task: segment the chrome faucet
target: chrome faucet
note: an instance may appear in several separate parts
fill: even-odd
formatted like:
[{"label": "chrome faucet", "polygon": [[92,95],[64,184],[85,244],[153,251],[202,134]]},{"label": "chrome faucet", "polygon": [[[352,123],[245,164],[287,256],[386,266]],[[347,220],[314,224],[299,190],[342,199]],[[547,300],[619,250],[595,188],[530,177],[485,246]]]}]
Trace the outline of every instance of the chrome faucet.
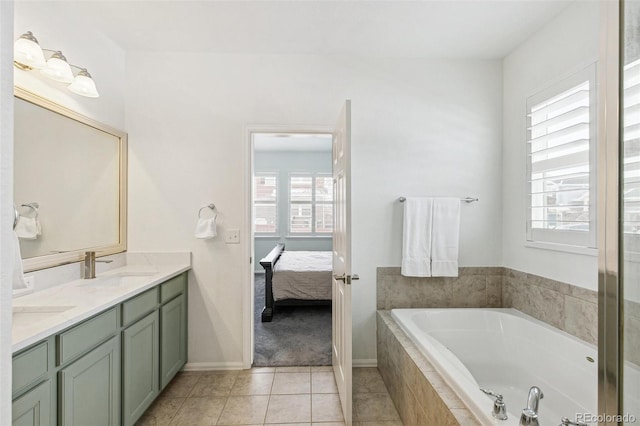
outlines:
[{"label": "chrome faucet", "polygon": [[560,426],[589,426],[585,423],[579,422],[577,421],[575,422],[566,417],[562,417]]},{"label": "chrome faucet", "polygon": [[96,260],[96,251],[86,251],[85,253],[83,267],[83,279],[91,279],[96,278],[95,270],[96,268],[95,266],[96,262],[106,263],[110,263],[114,260]]},{"label": "chrome faucet", "polygon": [[538,412],[539,402],[544,396],[540,388],[536,386],[532,386],[529,391],[527,402],[527,407],[522,410],[522,414],[520,420],[520,426],[539,426],[538,417]]},{"label": "chrome faucet", "polygon": [[503,400],[503,395],[494,392],[490,390],[481,388],[480,390],[488,395],[496,398],[494,402],[492,413],[493,417],[499,420],[506,420],[508,417],[507,412],[506,405]]}]

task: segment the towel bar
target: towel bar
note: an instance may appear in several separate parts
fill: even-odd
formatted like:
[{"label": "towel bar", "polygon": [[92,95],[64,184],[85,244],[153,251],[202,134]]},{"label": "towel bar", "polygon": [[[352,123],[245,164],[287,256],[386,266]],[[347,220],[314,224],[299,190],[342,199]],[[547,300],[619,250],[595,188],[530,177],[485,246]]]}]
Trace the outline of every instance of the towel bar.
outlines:
[{"label": "towel bar", "polygon": [[[468,197],[464,197],[466,198],[461,198],[460,200],[467,203],[470,203],[479,201],[479,199],[478,198]],[[401,203],[406,201],[406,197],[399,197],[399,199],[398,199]]]}]

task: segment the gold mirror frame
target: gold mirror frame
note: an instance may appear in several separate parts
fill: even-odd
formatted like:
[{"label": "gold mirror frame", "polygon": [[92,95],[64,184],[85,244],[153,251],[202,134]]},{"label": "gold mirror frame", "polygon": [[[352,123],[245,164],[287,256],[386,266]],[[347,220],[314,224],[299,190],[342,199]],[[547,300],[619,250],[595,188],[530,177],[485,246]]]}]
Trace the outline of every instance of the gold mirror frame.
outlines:
[{"label": "gold mirror frame", "polygon": [[76,262],[83,261],[85,251],[95,251],[99,257],[124,252],[127,248],[127,158],[128,142],[126,133],[85,116],[21,88],[14,87],[14,96],[68,118],[114,136],[119,139],[118,145],[119,157],[119,243],[109,245],[90,247],[85,247],[62,253],[58,253],[23,259],[23,265],[25,272],[33,271]]}]

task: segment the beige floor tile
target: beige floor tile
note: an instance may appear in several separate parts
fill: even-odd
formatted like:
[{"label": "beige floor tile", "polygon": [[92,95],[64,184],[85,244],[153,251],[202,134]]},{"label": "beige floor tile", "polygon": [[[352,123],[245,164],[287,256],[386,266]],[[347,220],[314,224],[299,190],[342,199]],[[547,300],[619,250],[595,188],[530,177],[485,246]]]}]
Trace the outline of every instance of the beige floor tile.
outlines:
[{"label": "beige floor tile", "polygon": [[331,366],[312,366],[311,368],[311,372],[331,372],[333,371],[333,367]]},{"label": "beige floor tile", "polygon": [[276,367],[276,373],[283,372],[310,372],[311,367],[307,366],[290,366],[288,367]]},{"label": "beige floor tile", "polygon": [[311,375],[312,390],[310,391],[313,393],[336,393],[338,392],[333,372],[312,372]]},{"label": "beige floor tile", "polygon": [[217,373],[208,373],[201,376],[193,388],[189,396],[192,397],[219,396],[228,396],[238,376],[237,372],[221,372]]},{"label": "beige floor tile", "polygon": [[311,422],[311,395],[271,395],[265,423],[284,423],[307,422]]},{"label": "beige floor tile", "polygon": [[388,391],[377,368],[353,368],[353,393],[384,393]]},{"label": "beige floor tile", "polygon": [[311,376],[309,373],[299,373],[295,372],[289,373],[277,373],[276,371],[271,392],[273,394],[296,394],[311,393],[311,388],[310,384]]},{"label": "beige floor tile", "polygon": [[220,417],[217,424],[220,425],[242,425],[262,423],[264,422],[269,401],[269,396],[257,396],[235,396],[229,397]]},{"label": "beige floor tile", "polygon": [[173,398],[159,397],[147,410],[136,424],[138,426],[161,426],[168,425],[183,403],[186,398]]},{"label": "beige floor tile", "polygon": [[311,423],[272,423],[274,424],[269,424],[269,426],[311,426]]},{"label": "beige floor tile", "polygon": [[171,421],[170,425],[187,426],[208,426],[215,425],[225,405],[226,398],[214,397],[204,397],[200,398],[186,398],[176,416]]},{"label": "beige floor tile", "polygon": [[196,383],[199,379],[200,375],[183,372],[179,372],[174,378],[167,386],[160,396],[170,398],[184,398],[188,396]]},{"label": "beige floor tile", "polygon": [[312,422],[340,422],[344,421],[341,404],[338,394],[314,394],[312,397]]},{"label": "beige floor tile", "polygon": [[355,420],[362,421],[375,421],[386,420],[400,421],[399,416],[391,399],[388,393],[362,393],[362,394],[353,394],[353,415]]},{"label": "beige floor tile", "polygon": [[238,376],[231,390],[231,395],[270,395],[275,373],[262,373],[260,374],[242,374]]},{"label": "beige floor tile", "polygon": [[314,422],[313,421],[312,426],[345,426],[345,423],[343,422]]},{"label": "beige floor tile", "polygon": [[251,374],[270,373],[274,373],[276,369],[275,367],[253,367],[249,369],[239,370],[239,375],[246,374]]}]

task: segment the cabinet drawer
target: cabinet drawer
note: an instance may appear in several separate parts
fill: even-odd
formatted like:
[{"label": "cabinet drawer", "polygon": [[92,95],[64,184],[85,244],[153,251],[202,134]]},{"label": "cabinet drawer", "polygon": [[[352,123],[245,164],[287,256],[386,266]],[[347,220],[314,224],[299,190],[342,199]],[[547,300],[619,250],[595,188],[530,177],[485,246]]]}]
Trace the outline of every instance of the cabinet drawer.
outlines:
[{"label": "cabinet drawer", "polygon": [[74,327],[58,336],[58,365],[65,363],[83,352],[91,348],[115,334],[118,328],[117,308],[113,308],[105,312]]},{"label": "cabinet drawer", "polygon": [[122,315],[123,319],[123,326],[127,326],[156,308],[158,301],[158,291],[156,287],[123,303]]},{"label": "cabinet drawer", "polygon": [[42,342],[42,343],[13,357],[12,364],[12,393],[14,395],[26,389],[39,380],[47,376],[49,369],[49,342]]},{"label": "cabinet drawer", "polygon": [[161,285],[161,303],[165,303],[181,293],[185,292],[187,283],[187,275],[188,274],[184,273],[169,280]]}]

